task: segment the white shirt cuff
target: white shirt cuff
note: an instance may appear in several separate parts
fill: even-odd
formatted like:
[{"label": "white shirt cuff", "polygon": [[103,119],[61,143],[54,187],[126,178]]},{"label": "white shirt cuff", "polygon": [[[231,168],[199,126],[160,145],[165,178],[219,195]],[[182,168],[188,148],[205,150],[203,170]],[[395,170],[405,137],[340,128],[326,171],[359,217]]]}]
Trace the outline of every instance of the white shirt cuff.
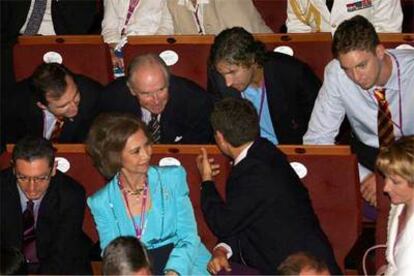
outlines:
[{"label": "white shirt cuff", "polygon": [[367,176],[373,173],[373,172],[364,166],[359,163],[358,162],[359,178],[361,184],[364,180],[365,180]]},{"label": "white shirt cuff", "polygon": [[230,259],[232,257],[233,253],[232,249],[231,248],[228,244],[224,243],[220,243],[216,245],[213,249],[213,251],[220,247],[221,247],[227,250],[227,256],[226,254],[227,259]]}]

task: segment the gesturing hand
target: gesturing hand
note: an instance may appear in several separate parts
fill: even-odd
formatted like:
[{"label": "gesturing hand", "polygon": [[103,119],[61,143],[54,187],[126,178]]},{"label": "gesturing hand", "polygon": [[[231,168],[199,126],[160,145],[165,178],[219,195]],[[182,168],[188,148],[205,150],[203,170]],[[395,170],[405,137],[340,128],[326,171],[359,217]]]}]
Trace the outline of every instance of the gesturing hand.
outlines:
[{"label": "gesturing hand", "polygon": [[231,271],[231,267],[227,259],[227,254],[225,249],[221,247],[217,247],[213,252],[213,256],[211,260],[209,261],[208,266],[208,271],[212,273],[212,274],[216,274],[222,270],[224,269],[226,272]]},{"label": "gesturing hand", "polygon": [[219,168],[221,167],[218,164],[214,163],[214,159],[212,158],[208,158],[208,156],[207,152],[205,148],[201,148],[201,154],[197,156],[196,161],[197,165],[202,181],[211,181],[213,177],[219,174],[220,172]]}]

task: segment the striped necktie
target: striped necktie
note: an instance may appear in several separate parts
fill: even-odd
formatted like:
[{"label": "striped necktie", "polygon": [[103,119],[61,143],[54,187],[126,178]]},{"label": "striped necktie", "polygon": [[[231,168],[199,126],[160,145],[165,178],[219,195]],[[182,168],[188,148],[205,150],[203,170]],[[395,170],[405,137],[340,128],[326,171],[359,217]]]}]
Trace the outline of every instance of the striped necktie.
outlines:
[{"label": "striped necktie", "polygon": [[388,103],[385,97],[385,88],[376,88],[374,91],[374,95],[378,102],[378,113],[377,117],[378,121],[377,120],[378,126],[378,133],[379,143],[380,147],[385,147],[391,145],[395,139],[393,131],[393,123],[391,118],[391,114]]},{"label": "striped necktie", "polygon": [[63,129],[64,122],[64,118],[62,117],[57,117],[56,120],[50,139],[53,143],[57,143],[59,140],[60,135]]},{"label": "striped necktie", "polygon": [[43,20],[44,15],[45,13],[47,0],[35,0],[33,7],[33,9],[28,21],[27,24],[26,28],[24,32],[25,35],[33,35],[37,34],[38,31]]},{"label": "striped necktie", "polygon": [[152,136],[152,138],[154,143],[157,144],[160,142],[161,136],[161,131],[160,124],[158,120],[158,115],[156,114],[151,113],[151,118],[148,124],[148,127]]},{"label": "striped necktie", "polygon": [[26,259],[30,263],[37,263],[38,261],[36,249],[36,238],[35,231],[34,208],[34,203],[32,200],[28,200],[26,209],[23,213],[23,253]]}]

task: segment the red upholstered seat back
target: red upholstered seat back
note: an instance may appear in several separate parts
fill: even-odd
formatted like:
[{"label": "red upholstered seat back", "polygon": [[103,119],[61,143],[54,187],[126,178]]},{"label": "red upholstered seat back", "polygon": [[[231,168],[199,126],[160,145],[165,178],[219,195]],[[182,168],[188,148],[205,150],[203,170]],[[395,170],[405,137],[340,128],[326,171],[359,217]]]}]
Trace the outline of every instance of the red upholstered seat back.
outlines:
[{"label": "red upholstered seat back", "polygon": [[[386,244],[387,240],[387,233],[388,219],[390,208],[390,201],[388,196],[383,192],[384,184],[384,179],[378,172],[376,176],[377,189],[376,194],[377,192],[377,211],[378,209],[376,224],[376,231],[375,238],[376,244]],[[376,249],[375,253],[376,265],[376,269],[379,269],[382,265],[386,264],[385,255],[385,248]]]},{"label": "red upholstered seat back", "polygon": [[[128,42],[124,49],[124,53],[125,63],[128,65],[133,57],[139,54],[148,53],[154,53],[159,54],[167,50],[172,50],[178,54],[178,61],[170,67],[171,72],[178,75],[186,77],[196,82],[203,87],[207,87],[207,64],[211,44],[214,42],[214,36],[209,35],[203,36],[196,36],[188,35],[186,36],[141,36],[129,37]],[[308,64],[320,79],[323,80],[324,69],[327,63],[332,59],[331,48],[331,44],[332,38],[330,33],[319,33],[309,34],[257,34],[255,37],[265,43],[268,50],[272,50],[279,46],[288,46],[292,48],[295,57]],[[381,34],[380,39],[387,48],[393,48],[401,44],[409,44],[414,46],[414,34]]]},{"label": "red upholstered seat back", "polygon": [[14,47],[13,53],[14,65],[14,69],[16,80],[19,81],[30,76],[38,65],[43,64],[43,56],[47,53],[52,51],[60,54],[63,59],[63,64],[76,74],[81,74],[91,78],[105,85],[113,79],[111,60],[108,46],[103,41],[101,36],[29,36],[31,37],[21,36],[18,43]]}]

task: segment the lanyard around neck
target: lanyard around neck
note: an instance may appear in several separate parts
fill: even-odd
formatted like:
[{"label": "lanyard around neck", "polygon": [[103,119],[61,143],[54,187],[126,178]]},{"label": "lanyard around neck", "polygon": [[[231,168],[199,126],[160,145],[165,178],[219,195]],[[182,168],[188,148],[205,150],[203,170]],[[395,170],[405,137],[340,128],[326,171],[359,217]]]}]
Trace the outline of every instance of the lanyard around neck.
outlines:
[{"label": "lanyard around neck", "polygon": [[127,194],[125,188],[125,184],[124,186],[121,179],[121,175],[119,173],[118,178],[118,185],[121,191],[126,204],[127,210],[129,215],[131,219],[135,230],[136,236],[139,239],[141,239],[143,233],[145,221],[145,213],[148,191],[148,185],[147,180],[144,185],[144,186],[142,202],[141,206],[140,221],[140,225],[137,225],[131,211],[127,198]]},{"label": "lanyard around neck", "polygon": [[387,53],[390,54],[390,55],[395,61],[397,69],[397,73],[398,91],[398,105],[399,111],[398,109],[399,118],[399,122],[397,123],[392,120],[393,125],[394,125],[400,130],[401,134],[401,136],[404,136],[403,127],[403,121],[402,108],[401,81],[400,65],[398,60],[394,54],[390,52]]},{"label": "lanyard around neck", "polygon": [[[259,122],[260,122],[262,114],[264,103],[265,98],[266,94],[266,88],[264,80],[263,80],[261,84],[261,88],[260,91],[261,95],[260,96],[260,102],[258,108],[259,108],[258,112]],[[246,99],[247,98],[245,92],[241,92],[242,98]]]},{"label": "lanyard around neck", "polygon": [[129,22],[131,17],[135,10],[140,0],[130,0],[127,15],[124,24],[124,25],[121,31],[121,36],[124,36],[126,31],[126,28]]},{"label": "lanyard around neck", "polygon": [[261,84],[261,96],[259,112],[259,122],[260,122],[262,114],[264,102],[265,97],[266,93],[266,88],[264,79]]}]

